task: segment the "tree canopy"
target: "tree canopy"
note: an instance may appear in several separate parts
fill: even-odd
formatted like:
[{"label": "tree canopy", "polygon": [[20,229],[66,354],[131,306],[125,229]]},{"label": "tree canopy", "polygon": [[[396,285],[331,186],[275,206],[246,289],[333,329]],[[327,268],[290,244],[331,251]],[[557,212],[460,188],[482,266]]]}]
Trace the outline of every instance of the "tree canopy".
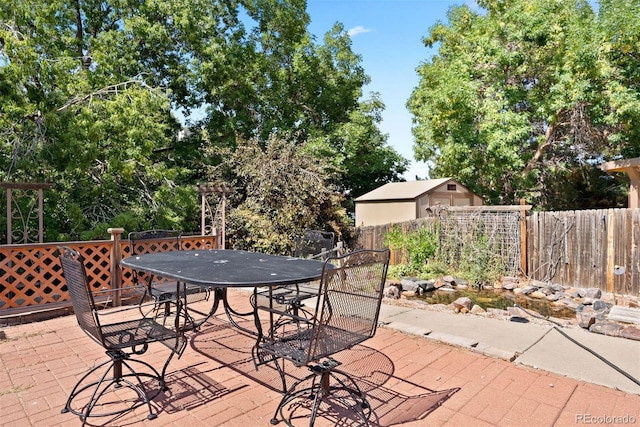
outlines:
[{"label": "tree canopy", "polygon": [[[286,139],[299,151],[327,166],[321,176],[348,208],[348,200],[368,190],[370,183],[399,179],[408,162],[386,144],[386,138],[377,127],[382,103],[373,95],[367,100],[361,90],[370,81],[361,65],[361,57],[351,50],[351,40],[340,23],[328,30],[320,44],[309,32],[305,0],[148,0],[132,2],[123,0],[0,0],[0,180],[47,181],[57,186],[46,194],[46,240],[56,240],[99,237],[108,226],[123,226],[128,230],[155,227],[180,228],[187,231],[198,230],[199,212],[195,183],[224,178],[213,171],[226,170],[237,160],[232,154],[240,141],[255,141],[263,154],[268,156],[271,139]],[[176,117],[177,111],[187,115],[195,110],[205,113],[189,124],[191,135],[178,134],[183,125]],[[315,227],[325,227],[323,212],[313,217]],[[366,162],[353,161],[363,150],[368,152]],[[298,199],[300,211],[307,208],[306,200]],[[268,166],[263,163],[252,163],[257,170]],[[238,188],[240,194],[247,194],[246,188]]]},{"label": "tree canopy", "polygon": [[436,23],[424,39],[425,46],[438,47],[438,53],[419,67],[420,82],[407,103],[413,115],[416,159],[433,163],[433,176],[454,176],[484,198],[487,203],[510,204],[523,197],[538,208],[561,209],[619,206],[626,201],[621,179],[605,176],[596,166],[606,160],[640,155],[640,102],[638,65],[640,8],[638,0],[601,0],[597,14],[585,0],[481,0],[476,3],[483,9],[476,11],[466,6],[453,7],[448,13],[448,23]]}]

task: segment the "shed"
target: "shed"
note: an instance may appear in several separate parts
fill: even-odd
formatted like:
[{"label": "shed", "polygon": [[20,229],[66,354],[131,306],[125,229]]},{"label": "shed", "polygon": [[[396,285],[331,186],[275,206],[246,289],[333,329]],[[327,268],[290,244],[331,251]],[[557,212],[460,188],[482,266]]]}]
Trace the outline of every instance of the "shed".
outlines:
[{"label": "shed", "polygon": [[356,226],[370,226],[401,222],[420,218],[428,216],[427,208],[434,205],[461,206],[483,206],[483,199],[452,178],[441,178],[439,179],[388,183],[355,199],[355,206]]}]

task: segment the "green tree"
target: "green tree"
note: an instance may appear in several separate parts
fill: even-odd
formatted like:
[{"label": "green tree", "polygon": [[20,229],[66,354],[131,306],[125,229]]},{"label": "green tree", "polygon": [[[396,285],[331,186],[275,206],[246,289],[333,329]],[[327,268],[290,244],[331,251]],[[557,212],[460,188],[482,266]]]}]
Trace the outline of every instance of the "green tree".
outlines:
[{"label": "green tree", "polygon": [[302,149],[295,143],[274,135],[265,144],[257,138],[250,140],[238,139],[235,150],[229,147],[217,148],[213,154],[223,157],[224,161],[210,170],[211,176],[226,182],[239,191],[230,195],[230,204],[235,207],[229,211],[227,218],[228,234],[231,238],[231,247],[238,249],[255,249],[272,253],[291,253],[293,237],[308,229],[330,229],[343,239],[349,239],[348,226],[349,222],[344,209],[341,205],[342,198],[331,184],[332,169],[323,158],[314,156]]},{"label": "green tree", "polygon": [[[380,146],[380,136],[374,132],[343,132],[350,120],[364,121],[362,126],[375,126],[371,114],[358,103],[368,78],[351,47],[351,40],[339,23],[329,31],[320,45],[307,31],[309,21],[304,0],[146,0],[137,2],[92,0],[0,0],[0,179],[51,181],[57,185],[45,202],[47,240],[99,236],[107,226],[147,227],[160,226],[197,230],[197,199],[193,184],[206,178],[207,167],[220,163],[217,147],[234,147],[237,137],[259,141],[264,149],[271,135],[287,135],[303,153],[309,151],[308,142],[342,132],[341,147]],[[370,169],[348,180],[354,165],[334,164],[339,174],[328,173],[337,191],[350,192],[366,174],[378,182],[396,177],[378,163],[400,170],[403,160],[387,147],[378,150]],[[189,123],[197,130],[185,138],[177,138],[181,125],[174,116],[175,110],[188,114],[195,109],[207,110],[201,123]]]},{"label": "green tree", "polygon": [[315,154],[327,158],[339,173],[336,179],[336,183],[346,197],[346,206],[350,213],[354,211],[353,199],[374,189],[386,183],[403,180],[402,175],[407,169],[408,161],[387,145],[387,135],[382,133],[378,126],[382,119],[382,113],[384,106],[377,93],[373,93],[371,98],[360,102],[359,107],[351,112],[348,121],[340,124],[334,131],[323,136],[312,139],[311,147]]},{"label": "green tree", "polygon": [[[449,24],[436,24],[424,41],[427,46],[439,46],[438,54],[419,68],[420,80],[408,103],[414,117],[415,153],[418,160],[433,162],[435,176],[454,176],[492,203],[510,204],[522,196],[540,208],[559,209],[617,205],[621,199],[621,192],[597,191],[615,189],[620,184],[592,170],[602,161],[634,150],[639,143],[622,137],[626,129],[637,127],[637,91],[629,92],[629,85],[618,79],[603,51],[603,33],[589,4],[581,0],[559,2],[552,0],[486,0],[477,2],[485,11],[476,13],[466,6],[452,8],[449,13]],[[608,186],[601,185],[597,180],[609,182]],[[584,192],[585,187],[596,193]]]},{"label": "green tree", "polygon": [[[183,218],[166,214],[167,205],[158,206],[158,191],[175,186],[175,180],[182,172],[159,154],[173,143],[178,124],[171,116],[168,92],[153,84],[154,78],[143,78],[144,64],[137,57],[135,38],[127,17],[133,14],[116,3],[52,1],[34,7],[33,2],[20,1],[3,2],[0,11],[0,98],[0,178],[7,180],[36,180],[56,183],[55,190],[49,192],[46,202],[46,234],[48,240],[104,236],[99,233],[109,224],[118,226],[121,221],[147,226],[168,222],[180,227]],[[96,229],[98,236],[85,233]]]}]

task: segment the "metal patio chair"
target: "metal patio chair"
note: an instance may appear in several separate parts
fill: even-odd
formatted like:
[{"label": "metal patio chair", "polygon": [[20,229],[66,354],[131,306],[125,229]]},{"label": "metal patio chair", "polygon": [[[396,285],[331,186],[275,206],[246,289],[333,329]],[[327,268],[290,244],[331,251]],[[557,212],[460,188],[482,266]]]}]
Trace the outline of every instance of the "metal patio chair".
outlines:
[{"label": "metal patio chair", "polygon": [[[104,348],[109,359],[91,369],[76,383],[61,412],[65,413],[70,412],[81,417],[83,427],[89,417],[114,417],[144,405],[148,405],[149,413],[147,419],[157,418],[150,401],[162,391],[166,391],[165,374],[168,366],[175,353],[180,357],[187,343],[176,330],[167,328],[152,318],[141,317],[139,309],[135,306],[98,310],[96,303],[96,295],[105,291],[93,292],[86,273],[83,257],[76,251],[68,247],[59,247],[62,272],[73,305],[73,309],[79,325],[88,336]],[[160,372],[148,363],[131,357],[145,354],[149,344],[155,342],[160,342],[172,350]],[[147,385],[152,380],[159,387],[151,392]],[[94,409],[101,411],[95,414]]]},{"label": "metal patio chair", "polygon": [[[164,310],[164,317],[170,317],[172,312],[171,308],[175,307],[174,313],[178,311],[177,302],[177,283],[173,280],[133,271],[132,277],[135,286],[141,289],[143,293],[141,304],[150,298],[156,303],[155,308],[156,313],[160,311],[161,306]],[[158,230],[154,229],[129,233],[130,256],[182,249],[181,232],[176,230]],[[211,290],[196,285],[180,284],[181,288],[180,296],[181,300],[180,313],[184,320],[182,328],[186,330],[195,329],[208,318],[208,314],[190,307],[193,303],[210,299]]]},{"label": "metal patio chair", "polygon": [[[336,403],[354,412],[361,424],[366,426],[371,413],[368,402],[355,381],[345,372],[338,369],[341,363],[332,357],[337,353],[351,348],[373,337],[376,331],[389,260],[389,251],[362,250],[326,261],[317,295],[316,306],[310,318],[295,315],[291,313],[280,315],[292,317],[296,322],[307,323],[305,328],[286,329],[282,324],[274,324],[274,329],[260,335],[254,349],[254,354],[263,364],[273,360],[280,374],[285,392],[270,423],[277,424],[282,418],[289,426],[293,425],[283,411],[293,408],[310,408],[309,426],[313,425],[318,414],[325,410],[323,404]],[[295,382],[292,386],[287,388],[283,363],[278,362],[280,357],[298,366],[306,366],[311,371],[309,375]],[[257,309],[270,311],[265,307]]]},{"label": "metal patio chair", "polygon": [[[294,320],[296,316],[308,317],[311,313],[305,306],[305,301],[317,296],[318,290],[318,282],[285,285],[270,289],[257,292],[253,304],[293,314],[294,318],[280,317],[279,322],[299,323]],[[301,236],[294,239],[294,245],[293,256],[302,258],[326,260],[333,256],[338,255],[334,233],[317,230],[308,230]]]}]

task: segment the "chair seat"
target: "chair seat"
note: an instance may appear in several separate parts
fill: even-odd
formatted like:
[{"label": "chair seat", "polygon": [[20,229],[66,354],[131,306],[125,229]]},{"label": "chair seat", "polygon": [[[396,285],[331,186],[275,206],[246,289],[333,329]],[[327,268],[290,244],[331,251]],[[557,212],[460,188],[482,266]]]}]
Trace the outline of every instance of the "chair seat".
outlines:
[{"label": "chair seat", "polygon": [[273,289],[270,294],[269,289],[257,292],[257,301],[258,307],[270,307],[269,302],[270,295],[274,304],[285,306],[293,305],[294,304],[299,306],[303,301],[312,298],[317,297],[318,293],[318,283],[305,283],[305,284],[281,286]]},{"label": "chair seat", "polygon": [[[261,349],[271,354],[278,355],[292,361],[295,365],[302,366],[308,361],[308,355],[310,347],[314,342],[316,331],[315,329],[299,329],[284,336],[280,336],[275,340],[266,342],[261,345]],[[345,343],[353,345],[364,341],[370,337],[370,330],[366,328],[361,332],[354,330],[347,330],[328,326],[323,329],[321,333],[328,337],[322,340],[322,348],[313,350],[318,353],[317,358],[327,357],[341,350],[345,349]]]},{"label": "chair seat", "polygon": [[102,331],[107,349],[121,349],[136,346],[155,341],[160,341],[176,337],[176,332],[162,325],[150,318],[139,319],[102,325]]},{"label": "chair seat", "polygon": [[[177,297],[176,292],[176,284],[174,283],[162,282],[164,283],[155,283],[152,285],[150,293],[158,302],[175,301]],[[209,294],[208,290],[199,286],[191,285],[186,285],[186,292],[190,302],[198,301],[207,299]],[[201,299],[197,297],[201,295]]]}]

